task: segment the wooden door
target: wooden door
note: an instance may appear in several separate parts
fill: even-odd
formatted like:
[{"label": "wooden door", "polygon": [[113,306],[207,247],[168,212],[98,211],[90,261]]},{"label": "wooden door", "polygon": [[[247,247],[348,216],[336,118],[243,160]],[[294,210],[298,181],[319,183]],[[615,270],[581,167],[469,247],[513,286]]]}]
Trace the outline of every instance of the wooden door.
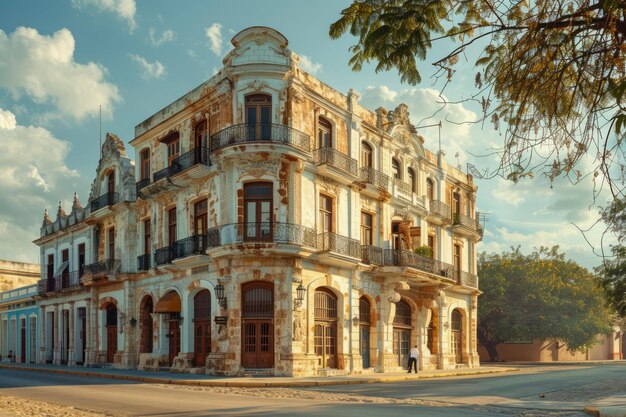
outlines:
[{"label": "wooden door", "polygon": [[248,140],[252,141],[263,140],[267,140],[271,139],[271,97],[267,95],[257,94],[257,95],[246,96],[246,122],[248,126]]},{"label": "wooden door", "polygon": [[328,322],[326,323],[316,323],[315,326],[314,349],[319,361],[318,363],[320,368],[337,368],[336,345],[336,323],[332,322]]},{"label": "wooden door", "polygon": [[368,325],[366,326],[361,326],[360,337],[360,350],[362,358],[362,366],[364,369],[370,367],[370,326]]},{"label": "wooden door", "polygon": [[178,354],[180,350],[180,328],[178,320],[169,320],[169,362],[170,366],[172,366],[174,359]]},{"label": "wooden door", "polygon": [[410,330],[406,329],[398,329],[394,328],[393,335],[393,353],[397,356],[398,366],[404,367],[408,366],[408,362],[410,349]]},{"label": "wooden door", "polygon": [[194,320],[194,365],[198,367],[202,367],[206,366],[206,358],[210,352],[211,344],[211,324],[210,320]]},{"label": "wooden door", "polygon": [[20,349],[21,349],[21,356],[20,360],[21,364],[26,362],[26,330],[25,326],[22,326],[21,329],[20,341],[21,343]]},{"label": "wooden door", "polygon": [[273,209],[272,204],[273,195],[271,183],[249,183],[244,186],[244,201],[245,199],[244,220],[245,224],[244,237],[245,241],[254,241],[258,240],[267,241],[272,241],[272,229],[271,222]]},{"label": "wooden door", "polygon": [[107,332],[107,344],[106,357],[107,363],[114,363],[114,356],[117,350],[117,325],[106,325]]},{"label": "wooden door", "polygon": [[273,320],[269,319],[245,319],[243,323],[243,339],[242,366],[245,368],[272,368],[274,364],[273,335]]}]

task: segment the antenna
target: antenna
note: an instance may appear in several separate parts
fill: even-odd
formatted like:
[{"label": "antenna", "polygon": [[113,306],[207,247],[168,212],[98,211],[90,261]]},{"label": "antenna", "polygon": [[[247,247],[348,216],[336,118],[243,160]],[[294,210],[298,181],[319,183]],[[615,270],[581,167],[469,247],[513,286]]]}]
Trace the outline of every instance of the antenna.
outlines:
[{"label": "antenna", "polygon": [[102,111],[102,107],[103,106],[99,105],[99,144],[100,158],[102,158]]},{"label": "antenna", "polygon": [[439,123],[435,124],[426,125],[422,126],[417,126],[414,128],[418,129],[430,127],[435,127],[435,126],[439,128],[438,133],[439,151],[441,151],[441,131],[442,125],[441,120]]}]

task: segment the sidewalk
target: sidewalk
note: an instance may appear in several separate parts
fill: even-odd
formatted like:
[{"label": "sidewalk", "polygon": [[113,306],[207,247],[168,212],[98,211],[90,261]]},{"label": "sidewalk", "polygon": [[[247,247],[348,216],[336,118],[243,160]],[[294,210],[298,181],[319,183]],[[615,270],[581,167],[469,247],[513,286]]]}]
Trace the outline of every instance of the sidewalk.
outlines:
[{"label": "sidewalk", "polygon": [[289,377],[255,376],[229,377],[161,372],[142,371],[131,369],[69,367],[60,365],[33,365],[0,363],[0,374],[2,369],[9,369],[39,372],[48,372],[60,374],[115,379],[151,383],[207,386],[250,387],[298,387],[361,384],[392,382],[432,378],[501,373],[518,371],[519,369],[511,367],[493,366],[488,366],[476,368],[464,368],[445,370],[422,371],[418,374],[403,372],[356,374],[341,376],[319,377]]},{"label": "sidewalk", "polygon": [[623,395],[615,396],[605,398],[585,407],[584,411],[589,414],[598,417],[626,417],[626,394]]}]

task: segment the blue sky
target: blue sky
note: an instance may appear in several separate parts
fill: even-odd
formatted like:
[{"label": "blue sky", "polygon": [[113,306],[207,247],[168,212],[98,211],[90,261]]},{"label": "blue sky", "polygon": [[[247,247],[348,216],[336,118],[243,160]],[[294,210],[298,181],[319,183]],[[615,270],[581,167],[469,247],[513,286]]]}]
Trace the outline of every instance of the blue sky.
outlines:
[{"label": "blue sky", "polygon": [[[443,121],[441,139],[448,161],[465,167],[468,161],[482,169],[494,166],[494,157],[473,158],[501,142],[501,137],[487,125],[450,123],[476,120],[479,110],[470,103],[448,105],[432,117],[440,107],[439,85],[431,78],[436,53],[421,64],[423,84],[413,87],[401,84],[395,71],[376,74],[371,65],[356,73],[348,68],[350,37],[330,40],[327,27],[338,18],[347,1],[195,1],[75,0],[53,1],[3,0],[0,6],[0,193],[0,258],[38,262],[38,248],[30,242],[38,236],[44,208],[55,218],[59,199],[68,210],[75,190],[85,205],[99,156],[99,109],[102,105],[102,131],[115,133],[127,142],[133,138],[135,125],[212,76],[231,47],[230,40],[239,30],[256,25],[273,27],[287,37],[291,49],[299,55],[306,70],[342,93],[352,88],[361,93],[361,103],[372,109],[381,106],[392,109],[402,101],[408,105],[414,125],[426,125]],[[501,179],[479,180],[478,209],[489,213],[484,240],[479,250],[500,251],[520,244],[525,252],[540,246],[559,244],[569,257],[590,268],[599,263],[573,222],[583,229],[591,226],[597,218],[590,180],[574,186],[565,178],[550,184],[542,175],[516,184]],[[443,93],[452,101],[472,94],[475,71],[470,62],[460,62],[453,84]],[[429,149],[437,151],[437,129],[421,129]],[[586,237],[598,246],[602,228],[596,226]],[[597,201],[605,204],[603,194]]]}]

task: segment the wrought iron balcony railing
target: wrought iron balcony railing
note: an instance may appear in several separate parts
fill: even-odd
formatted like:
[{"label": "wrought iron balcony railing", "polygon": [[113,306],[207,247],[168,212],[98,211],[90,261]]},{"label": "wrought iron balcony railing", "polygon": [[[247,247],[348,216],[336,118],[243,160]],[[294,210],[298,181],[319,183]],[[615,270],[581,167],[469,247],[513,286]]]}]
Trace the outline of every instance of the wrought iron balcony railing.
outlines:
[{"label": "wrought iron balcony railing", "polygon": [[393,182],[398,191],[399,191],[405,195],[411,196],[412,192],[411,185],[402,181],[401,179],[395,178],[394,177]]},{"label": "wrought iron balcony railing", "polygon": [[453,225],[459,225],[474,230],[476,230],[477,223],[476,219],[474,219],[469,216],[463,215],[458,213],[454,213],[452,217],[453,219]]},{"label": "wrought iron balcony railing", "polygon": [[437,260],[419,255],[407,250],[389,249],[384,249],[384,266],[403,266],[415,268],[427,272],[447,278],[454,279],[455,275],[455,270],[453,265]]},{"label": "wrought iron balcony railing", "polygon": [[217,150],[231,145],[254,142],[270,142],[284,144],[292,146],[307,152],[310,152],[310,136],[289,126],[276,124],[249,124],[245,123],[228,127],[212,135],[210,142],[210,151],[213,152]]},{"label": "wrought iron balcony railing", "polygon": [[238,223],[228,224],[211,228],[207,231],[208,243],[208,247],[214,247],[249,242],[264,242],[299,245],[314,248],[316,248],[316,233],[313,229],[300,225],[287,223],[269,222],[250,222],[246,223]]},{"label": "wrought iron balcony railing", "polygon": [[204,254],[206,253],[207,245],[207,235],[203,234],[198,235],[194,235],[174,242],[172,246],[172,258],[175,259],[188,257],[188,256]]},{"label": "wrought iron balcony railing", "polygon": [[211,166],[211,162],[209,154],[209,149],[205,147],[197,147],[185,153],[172,160],[171,165],[158,171],[153,174],[153,179],[155,182],[161,179],[170,177],[182,172],[194,166],[199,165]]},{"label": "wrought iron balcony railing", "polygon": [[356,258],[361,258],[361,246],[359,241],[348,237],[339,235],[335,233],[326,232],[318,234],[317,239],[317,250],[322,252],[325,251],[332,252]]},{"label": "wrought iron balcony railing", "polygon": [[141,190],[149,185],[150,185],[150,178],[146,178],[141,180],[136,183],[136,191],[138,194]]},{"label": "wrought iron balcony railing", "polygon": [[92,213],[105,207],[117,204],[119,201],[119,197],[118,193],[114,192],[109,192],[91,201],[91,211]]},{"label": "wrought iron balcony railing", "polygon": [[155,265],[161,265],[170,264],[173,258],[172,253],[172,249],[171,245],[166,247],[160,248],[155,251]]},{"label": "wrought iron balcony railing", "polygon": [[474,288],[478,288],[478,279],[477,275],[469,273],[470,272],[461,271],[461,272],[457,274],[459,278],[458,280],[458,284]]},{"label": "wrought iron balcony railing", "polygon": [[377,266],[383,265],[383,249],[375,246],[361,246],[361,258],[363,263],[374,265],[379,265]]},{"label": "wrought iron balcony railing", "polygon": [[359,181],[366,184],[371,184],[377,187],[388,191],[390,177],[383,173],[371,167],[361,167],[359,170]]},{"label": "wrought iron balcony railing", "polygon": [[80,275],[79,271],[67,271],[63,273],[55,276],[55,290],[59,291],[76,288],[80,286]]},{"label": "wrought iron balcony railing", "polygon": [[139,255],[137,258],[138,263],[137,270],[140,271],[145,271],[150,269],[151,267],[151,254],[149,253],[147,254]]},{"label": "wrought iron balcony railing", "polygon": [[39,294],[43,294],[48,292],[52,292],[56,290],[56,279],[52,277],[48,278],[45,278],[38,281],[38,292]]},{"label": "wrought iron balcony railing", "polygon": [[331,147],[322,147],[324,148],[319,148],[314,151],[314,161],[317,166],[324,165],[328,165],[341,170],[355,177],[357,176],[358,170],[358,161],[350,157]]},{"label": "wrought iron balcony railing", "polygon": [[443,202],[438,200],[430,200],[430,210],[431,214],[447,219],[451,219],[451,210],[450,206]]},{"label": "wrought iron balcony railing", "polygon": [[122,263],[121,260],[115,259],[108,259],[101,261],[97,262],[87,265],[85,264],[83,277],[100,277],[117,274],[121,272],[121,267]]}]

